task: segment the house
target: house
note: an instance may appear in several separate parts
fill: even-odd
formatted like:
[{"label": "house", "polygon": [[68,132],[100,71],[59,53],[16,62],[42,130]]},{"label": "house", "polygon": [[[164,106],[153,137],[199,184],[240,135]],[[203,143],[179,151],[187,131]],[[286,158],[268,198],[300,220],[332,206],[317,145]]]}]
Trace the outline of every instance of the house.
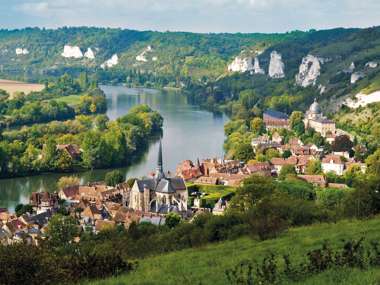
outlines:
[{"label": "house", "polygon": [[278,132],[274,132],[274,134],[272,136],[272,141],[276,143],[281,145],[283,142],[283,137],[281,135],[280,136]]},{"label": "house", "polygon": [[191,160],[185,160],[177,166],[176,171],[176,176],[181,177],[186,181],[195,179],[201,176],[202,176],[202,172],[201,172],[199,160],[197,166],[195,166]]},{"label": "house", "polygon": [[83,220],[86,224],[89,223],[93,223],[97,220],[102,220],[108,218],[109,216],[108,212],[107,212],[103,206],[103,205],[90,204],[89,206],[88,206],[82,211],[81,216]]},{"label": "house", "polygon": [[301,155],[297,157],[297,163],[295,167],[297,173],[302,174],[304,174],[306,171],[307,163],[308,165],[309,161],[317,159],[312,155]]},{"label": "house", "polygon": [[142,216],[139,222],[142,223],[150,223],[157,226],[165,225],[166,219],[164,216],[156,215],[146,215]]},{"label": "house", "polygon": [[59,198],[62,200],[64,200],[75,203],[78,203],[80,199],[79,190],[79,185],[74,185],[76,186],[70,186],[60,190],[58,193]]},{"label": "house", "polygon": [[184,179],[180,177],[170,177],[163,172],[162,151],[162,143],[160,142],[159,148],[157,169],[155,174],[153,177],[144,179],[137,179],[134,183],[130,193],[129,208],[144,212],[149,212],[165,214],[171,212],[187,212],[188,192]]},{"label": "house", "polygon": [[326,155],[322,160],[322,169],[324,173],[327,173],[332,172],[338,175],[343,175],[344,167],[345,165],[340,156],[334,155]]},{"label": "house", "polygon": [[348,187],[348,185],[340,183],[328,183],[328,187],[330,188],[339,189],[347,189]]},{"label": "house", "polygon": [[134,223],[139,223],[143,213],[140,211],[134,211],[133,209],[129,209],[125,207],[121,207],[115,215],[113,219],[117,224],[123,224],[125,228],[127,228],[128,229],[131,224]]},{"label": "house", "polygon": [[45,211],[35,215],[26,214],[22,215],[19,219],[28,226],[30,227],[34,227],[41,228],[48,224],[48,223],[51,218],[53,213],[49,210],[48,210],[46,211]]},{"label": "house", "polygon": [[256,163],[247,165],[245,168],[246,172],[251,175],[254,174],[264,176],[271,176],[272,174],[273,169],[272,165],[268,162],[258,162]]},{"label": "house", "polygon": [[80,148],[77,145],[73,144],[58,144],[56,147],[56,149],[60,151],[64,151],[74,160],[80,158],[81,152]]},{"label": "house", "polygon": [[29,203],[33,208],[33,210],[39,214],[40,213],[48,211],[52,211],[54,209],[58,208],[58,202],[59,198],[57,193],[51,193],[44,191],[46,192],[33,192],[30,197]]},{"label": "house", "polygon": [[290,165],[296,167],[298,160],[295,156],[292,156],[286,159],[282,158],[272,158],[271,161],[270,161],[274,168],[277,174],[279,174],[280,173],[283,166],[286,165]]},{"label": "house", "polygon": [[267,130],[273,129],[284,128],[289,129],[289,118],[287,114],[273,110],[268,109],[264,112],[263,117],[263,121]]},{"label": "house", "polygon": [[221,173],[214,173],[209,176],[212,177],[217,178],[219,184],[227,186],[239,187],[242,183],[244,179],[245,179],[250,176],[249,175],[243,174],[239,174]]},{"label": "house", "polygon": [[324,176],[322,175],[298,175],[299,178],[309,183],[319,187],[325,188],[327,184],[327,182]]},{"label": "house", "polygon": [[200,177],[196,180],[195,181],[194,183],[197,184],[201,184],[214,185],[218,185],[219,183],[219,181],[217,177],[202,176]]}]

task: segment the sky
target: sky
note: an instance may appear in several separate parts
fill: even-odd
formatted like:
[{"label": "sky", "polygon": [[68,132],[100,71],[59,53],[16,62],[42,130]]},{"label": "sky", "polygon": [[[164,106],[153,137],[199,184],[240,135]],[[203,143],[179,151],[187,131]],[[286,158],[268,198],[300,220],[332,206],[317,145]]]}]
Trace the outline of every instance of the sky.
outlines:
[{"label": "sky", "polygon": [[207,32],[283,32],[295,30],[323,29],[337,27],[368,27],[380,25],[380,0],[0,0],[0,28],[10,29],[28,27],[37,27],[55,28],[65,26],[83,26],[116,27],[141,30]]}]

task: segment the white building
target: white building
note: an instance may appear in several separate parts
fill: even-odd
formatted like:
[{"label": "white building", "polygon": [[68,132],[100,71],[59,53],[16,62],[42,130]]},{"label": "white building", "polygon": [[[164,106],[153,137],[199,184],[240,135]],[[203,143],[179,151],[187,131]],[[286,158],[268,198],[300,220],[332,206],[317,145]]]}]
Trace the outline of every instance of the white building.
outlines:
[{"label": "white building", "polygon": [[328,155],[322,159],[322,169],[324,173],[327,173],[332,172],[338,175],[343,175],[344,167],[345,165],[340,156],[334,155]]}]

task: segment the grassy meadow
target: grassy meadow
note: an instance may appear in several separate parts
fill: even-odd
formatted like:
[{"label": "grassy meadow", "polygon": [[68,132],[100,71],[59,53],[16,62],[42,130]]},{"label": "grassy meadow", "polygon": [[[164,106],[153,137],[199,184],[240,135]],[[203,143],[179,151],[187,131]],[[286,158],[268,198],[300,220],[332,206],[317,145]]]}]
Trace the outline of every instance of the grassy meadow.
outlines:
[{"label": "grassy meadow", "polygon": [[17,92],[24,92],[25,94],[29,94],[30,92],[43,90],[44,86],[45,85],[40,84],[28,83],[18,81],[6,80],[0,79],[0,89],[5,91],[11,95],[11,97]]},{"label": "grassy meadow", "polygon": [[[247,237],[194,249],[189,249],[140,260],[137,269],[132,273],[122,276],[86,284],[102,285],[139,284],[223,284],[228,284],[224,271],[233,267],[243,260],[261,260],[267,253],[272,252],[279,256],[290,253],[292,261],[302,261],[309,250],[319,248],[325,240],[329,241],[333,247],[341,247],[344,240],[365,238],[366,244],[373,240],[378,240],[380,235],[380,217],[364,221],[342,221],[335,224],[319,224],[291,229],[276,239],[261,241],[257,241]],[[291,284],[380,284],[380,268],[371,268],[366,270],[353,269],[331,270],[311,277],[298,283],[290,283]]]}]

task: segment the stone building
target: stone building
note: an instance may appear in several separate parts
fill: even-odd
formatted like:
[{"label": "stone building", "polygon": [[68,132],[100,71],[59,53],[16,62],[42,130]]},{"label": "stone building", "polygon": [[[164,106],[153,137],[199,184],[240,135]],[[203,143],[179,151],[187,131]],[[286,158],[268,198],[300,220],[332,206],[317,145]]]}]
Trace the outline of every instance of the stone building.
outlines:
[{"label": "stone building", "polygon": [[332,120],[326,119],[328,118],[324,116],[318,103],[315,98],[313,103],[310,107],[308,111],[306,112],[304,121],[305,127],[306,128],[311,128],[318,132],[324,137],[328,135],[335,134],[336,130],[335,124]]},{"label": "stone building", "polygon": [[144,212],[149,212],[165,214],[171,212],[183,212],[187,211],[188,191],[183,178],[179,177],[170,177],[164,173],[163,169],[162,154],[162,145],[160,141],[157,167],[156,172],[151,178],[143,179],[137,179],[134,184],[130,193],[129,203],[128,207],[132,209]]}]

